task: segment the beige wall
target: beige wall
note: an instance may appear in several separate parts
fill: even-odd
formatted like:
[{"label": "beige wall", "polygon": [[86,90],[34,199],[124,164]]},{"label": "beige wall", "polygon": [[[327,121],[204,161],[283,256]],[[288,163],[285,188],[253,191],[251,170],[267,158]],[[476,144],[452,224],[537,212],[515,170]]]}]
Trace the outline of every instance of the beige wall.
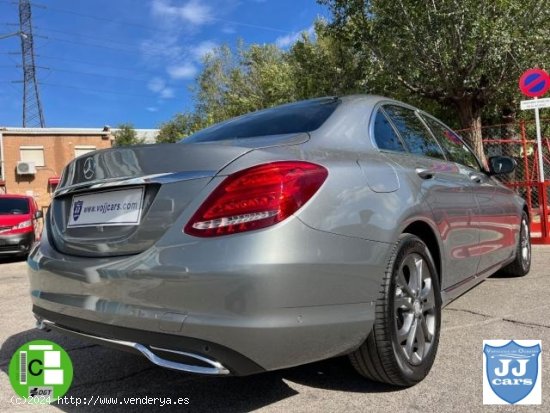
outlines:
[{"label": "beige wall", "polygon": [[[66,134],[60,135],[31,135],[11,134],[7,131],[3,131],[4,168],[5,188],[7,194],[25,194],[31,190],[40,208],[49,205],[51,198],[51,189],[48,184],[48,179],[52,177],[59,177],[65,165],[75,157],[75,146],[95,146],[97,150],[111,147],[110,135],[99,134],[81,135],[70,135]],[[45,166],[36,168],[38,172],[34,175],[16,175],[16,164],[20,159],[20,146],[42,146],[44,150],[44,160]]]}]

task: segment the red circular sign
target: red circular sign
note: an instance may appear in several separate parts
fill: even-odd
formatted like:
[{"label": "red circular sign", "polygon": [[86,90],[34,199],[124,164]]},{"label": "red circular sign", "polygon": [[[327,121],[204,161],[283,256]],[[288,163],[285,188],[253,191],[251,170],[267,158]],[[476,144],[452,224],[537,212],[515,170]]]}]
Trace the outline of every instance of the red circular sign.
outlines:
[{"label": "red circular sign", "polygon": [[523,94],[529,97],[539,97],[545,94],[550,88],[550,76],[545,70],[541,69],[529,69],[522,74],[519,80],[519,88]]}]

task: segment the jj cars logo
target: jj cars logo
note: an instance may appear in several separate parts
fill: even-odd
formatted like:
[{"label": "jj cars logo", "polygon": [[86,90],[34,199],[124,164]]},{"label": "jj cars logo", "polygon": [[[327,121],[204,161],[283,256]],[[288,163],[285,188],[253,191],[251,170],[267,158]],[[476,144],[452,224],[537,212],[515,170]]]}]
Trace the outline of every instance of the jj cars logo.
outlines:
[{"label": "jj cars logo", "polygon": [[499,340],[484,340],[483,345],[484,358],[483,373],[483,404],[541,404],[541,340],[519,340],[515,341]]},{"label": "jj cars logo", "polygon": [[81,214],[83,205],[83,201],[80,200],[74,203],[73,212],[73,220],[76,221],[77,221]]}]

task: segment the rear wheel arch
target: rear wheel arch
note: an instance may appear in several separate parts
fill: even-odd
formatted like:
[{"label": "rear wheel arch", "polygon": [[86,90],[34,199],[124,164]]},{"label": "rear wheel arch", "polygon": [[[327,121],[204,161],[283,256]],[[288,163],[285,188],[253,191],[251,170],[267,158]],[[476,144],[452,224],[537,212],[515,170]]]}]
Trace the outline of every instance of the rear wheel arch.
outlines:
[{"label": "rear wheel arch", "polygon": [[439,286],[442,286],[442,261],[441,246],[435,231],[434,230],[431,225],[424,221],[418,220],[407,225],[401,233],[407,233],[415,235],[419,238],[426,244],[435,264],[438,275]]}]

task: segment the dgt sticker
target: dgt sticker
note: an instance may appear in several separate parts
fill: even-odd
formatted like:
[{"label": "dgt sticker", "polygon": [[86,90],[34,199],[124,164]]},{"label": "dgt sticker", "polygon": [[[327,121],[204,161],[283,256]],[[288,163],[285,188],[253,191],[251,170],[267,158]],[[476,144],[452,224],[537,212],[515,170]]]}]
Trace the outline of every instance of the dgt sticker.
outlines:
[{"label": "dgt sticker", "polygon": [[12,356],[9,367],[9,376],[12,387],[19,396],[25,398],[35,398],[37,403],[51,403],[64,395],[70,387],[73,377],[72,363],[68,354],[62,347],[53,342],[45,340],[36,340],[27,343],[20,347]]},{"label": "dgt sticker", "polygon": [[483,404],[541,404],[541,373],[542,369],[541,362],[541,340],[483,340]]}]

